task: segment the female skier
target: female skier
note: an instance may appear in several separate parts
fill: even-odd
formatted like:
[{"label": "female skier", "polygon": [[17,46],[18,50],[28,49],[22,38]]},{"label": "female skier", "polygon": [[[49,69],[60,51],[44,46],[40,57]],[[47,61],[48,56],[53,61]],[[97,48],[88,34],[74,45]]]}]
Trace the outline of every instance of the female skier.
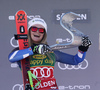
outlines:
[{"label": "female skier", "polygon": [[[18,48],[14,49],[9,55],[9,57],[8,57],[10,62],[17,62],[21,68],[20,62],[23,58],[27,58],[23,56],[25,56],[25,55],[29,56],[30,62],[30,70],[32,74],[35,74],[39,81],[40,79],[41,81],[41,82],[38,87],[35,88],[35,90],[58,90],[57,83],[56,85],[56,80],[53,74],[55,62],[60,62],[65,64],[74,65],[78,65],[78,63],[82,62],[84,59],[86,55],[86,52],[91,44],[91,42],[87,37],[83,37],[83,41],[82,45],[78,47],[78,53],[75,55],[70,55],[57,50],[51,50],[48,44],[46,38],[47,40],[47,25],[45,21],[43,19],[39,18],[34,18],[28,22],[28,34],[29,48],[21,50],[18,50]],[[37,82],[34,79],[33,82],[35,86]]]}]

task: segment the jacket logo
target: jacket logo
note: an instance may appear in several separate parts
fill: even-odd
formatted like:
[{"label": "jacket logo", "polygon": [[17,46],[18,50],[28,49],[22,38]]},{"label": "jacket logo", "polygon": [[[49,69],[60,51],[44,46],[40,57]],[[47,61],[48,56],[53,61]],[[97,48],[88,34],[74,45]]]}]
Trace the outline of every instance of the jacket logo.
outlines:
[{"label": "jacket logo", "polygon": [[34,55],[33,58],[38,59],[45,59],[46,57],[46,55]]}]

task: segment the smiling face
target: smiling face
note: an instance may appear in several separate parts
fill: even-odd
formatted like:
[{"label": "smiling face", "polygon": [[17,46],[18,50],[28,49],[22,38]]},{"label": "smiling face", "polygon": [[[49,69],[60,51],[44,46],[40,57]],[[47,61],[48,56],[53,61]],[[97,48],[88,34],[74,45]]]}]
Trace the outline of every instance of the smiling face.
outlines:
[{"label": "smiling face", "polygon": [[[43,38],[44,34],[42,31],[42,33],[38,31],[40,30],[34,31],[32,31],[32,28],[30,30],[30,35],[33,42],[33,43],[38,44],[40,43]],[[41,28],[45,29],[44,28],[42,25],[36,24],[31,27],[34,27]]]}]

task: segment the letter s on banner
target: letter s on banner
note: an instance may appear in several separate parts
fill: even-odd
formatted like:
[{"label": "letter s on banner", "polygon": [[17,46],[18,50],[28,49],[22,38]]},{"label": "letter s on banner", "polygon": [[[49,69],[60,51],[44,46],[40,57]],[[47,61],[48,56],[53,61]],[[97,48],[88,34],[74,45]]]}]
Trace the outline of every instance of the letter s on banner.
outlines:
[{"label": "letter s on banner", "polygon": [[86,69],[88,66],[88,62],[85,58],[84,61],[78,64],[79,65],[74,65],[62,64],[65,66],[62,67],[60,62],[58,62],[58,67],[62,70],[66,70],[66,69],[70,70],[75,69],[75,70],[82,69]]}]

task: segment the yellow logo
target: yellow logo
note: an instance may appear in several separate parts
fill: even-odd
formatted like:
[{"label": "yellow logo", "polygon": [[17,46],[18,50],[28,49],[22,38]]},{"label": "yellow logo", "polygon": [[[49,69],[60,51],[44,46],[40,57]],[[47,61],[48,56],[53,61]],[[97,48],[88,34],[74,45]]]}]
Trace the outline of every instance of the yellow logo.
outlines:
[{"label": "yellow logo", "polygon": [[33,58],[38,59],[45,59],[46,57],[46,55],[42,55],[38,54],[37,55],[33,55]]}]

